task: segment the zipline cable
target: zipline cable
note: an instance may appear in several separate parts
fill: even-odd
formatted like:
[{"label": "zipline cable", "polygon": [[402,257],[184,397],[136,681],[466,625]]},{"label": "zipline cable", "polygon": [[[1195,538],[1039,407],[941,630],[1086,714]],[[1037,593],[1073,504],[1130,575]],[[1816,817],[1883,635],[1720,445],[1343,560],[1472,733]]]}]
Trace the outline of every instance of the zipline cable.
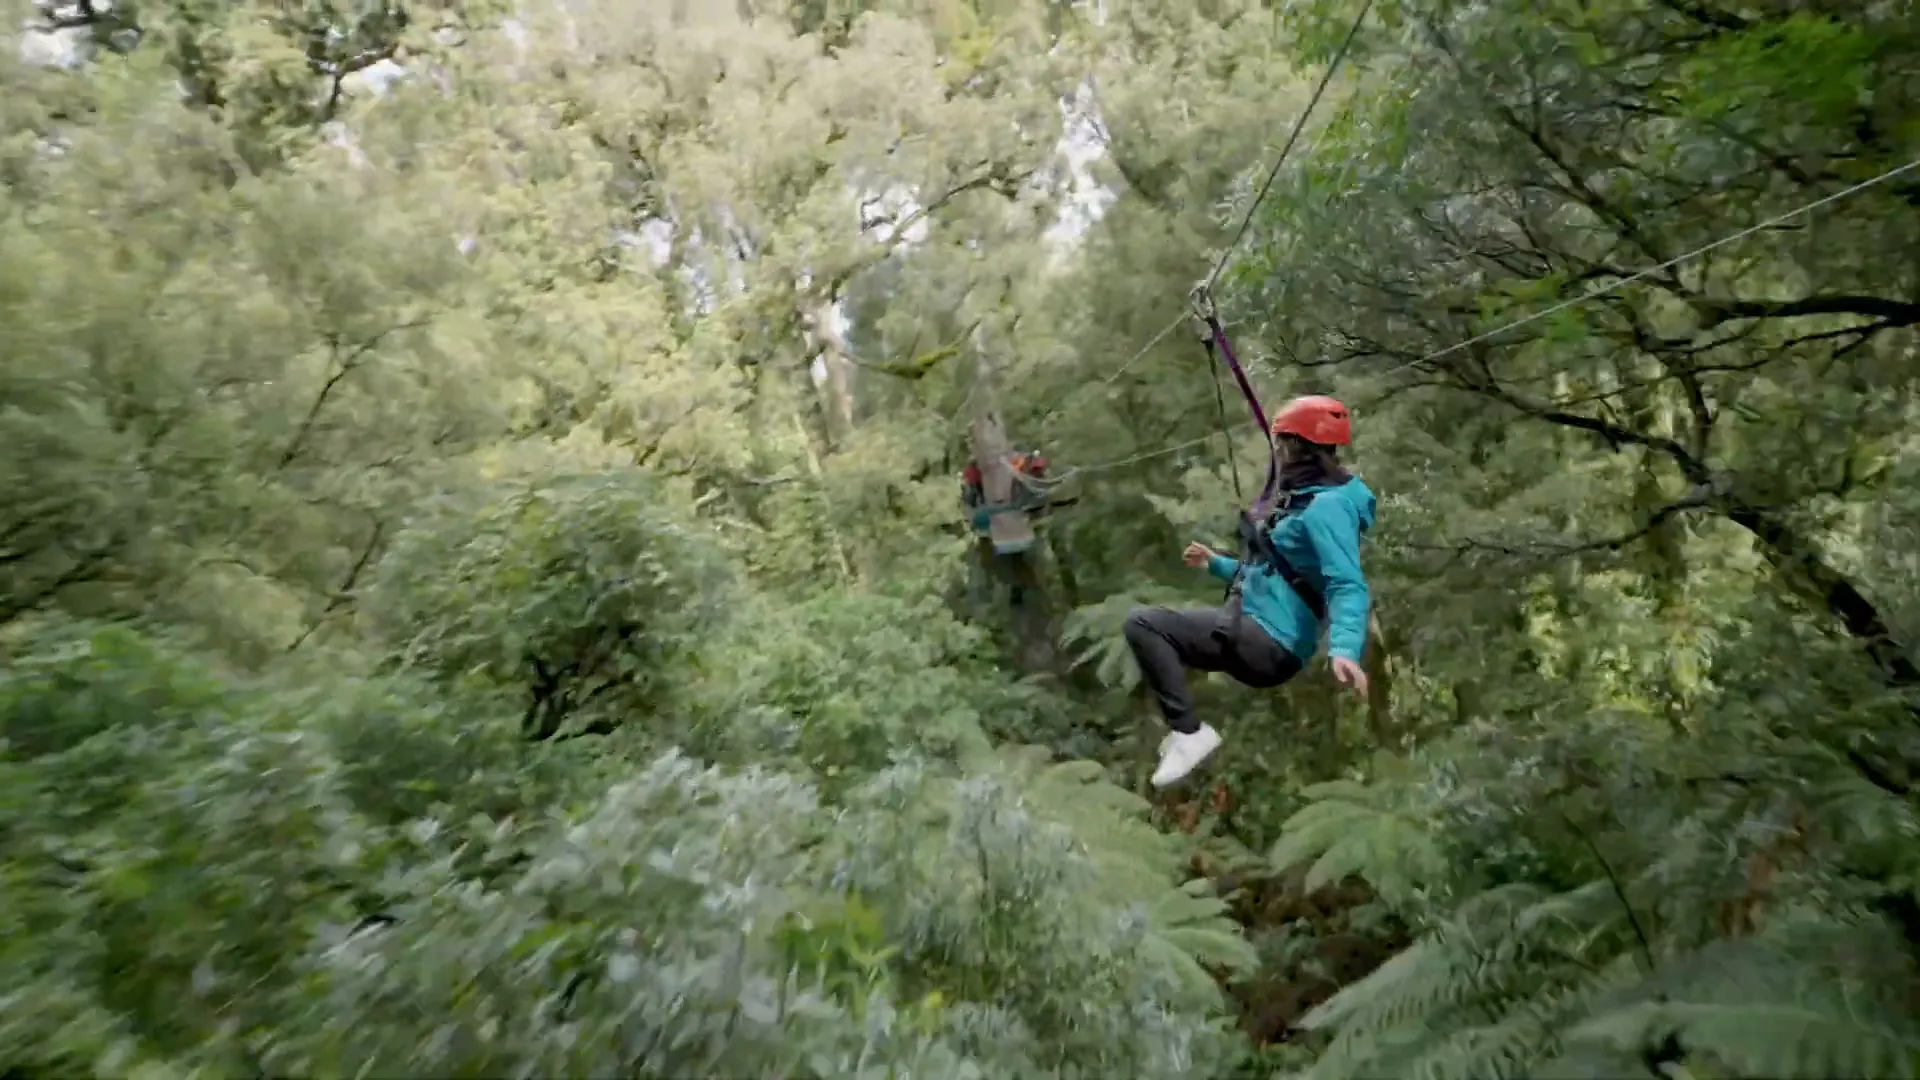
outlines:
[{"label": "zipline cable", "polygon": [[1186,323],[1190,316],[1185,312],[1156,333],[1127,359],[1109,374],[1088,385],[1092,388],[1104,387],[1114,382],[1134,364],[1144,357],[1170,334]]},{"label": "zipline cable", "polygon": [[1169,335],[1189,322],[1193,316],[1189,313],[1184,313],[1158,331],[1116,368],[1104,376],[1065,394],[1055,406],[1042,413],[1037,420],[1043,424],[1059,415],[1062,408],[1078,394],[1088,390],[1096,390],[1110,385],[1117,380],[1134,364],[1141,360]]},{"label": "zipline cable", "polygon": [[[1698,258],[1727,245],[1776,227],[1788,221],[1879,185],[1920,168],[1920,157],[1872,177],[1667,260],[1574,297],[1388,370],[1384,375],[1391,376],[1425,364],[1605,295],[1638,281]],[[1075,467],[1047,483],[1056,486],[1075,474],[1102,472],[1188,449],[1210,441],[1217,433],[1107,462]]]},{"label": "zipline cable", "polygon": [[1303,133],[1307,123],[1353,44],[1371,8],[1373,0],[1366,0],[1322,75],[1305,108],[1297,118],[1287,140],[1278,154],[1229,243],[1221,252],[1201,287],[1201,291],[1210,292],[1252,223],[1259,207],[1269,192],[1284,164]]},{"label": "zipline cable", "polygon": [[[1214,436],[1208,437],[1117,461],[1095,466],[1072,466],[1058,476],[1042,478],[1022,475],[1018,481],[1039,492],[1048,492],[1058,488],[1080,473],[1105,471],[1120,465],[1164,455],[1206,441]],[[1095,388],[1111,384],[1132,364],[1144,356],[1169,334],[1192,319],[1189,313],[1176,319],[1160,331],[1126,361],[1106,377],[1080,388]],[[1224,407],[1216,375],[1215,383],[1217,408],[1223,411]],[[1057,407],[1041,415],[1043,421],[1059,413]],[[1011,465],[1014,456],[1010,453],[1002,456],[1004,462]],[[1230,327],[1238,325],[1238,321],[1226,324]],[[1228,451],[1230,458],[1234,452],[1229,445]],[[1062,401],[1071,399],[1072,392]],[[1237,486],[1238,477],[1236,468],[1235,478]]]},{"label": "zipline cable", "polygon": [[1772,229],[1792,219],[1878,185],[1920,167],[1920,158],[1747,228],[1620,279],[1592,289],[1582,294],[1388,370],[1384,375],[1391,376],[1434,361],[1592,300],[1758,233]]},{"label": "zipline cable", "polygon": [[[1197,292],[1210,292],[1250,227],[1259,207],[1270,191],[1279,173],[1303,134],[1307,124],[1355,41],[1374,0],[1365,0],[1303,109],[1228,244],[1220,253]],[[1167,337],[1192,317],[1190,313],[1183,313],[1153,335],[1125,361],[1107,375],[1086,385],[1082,389],[1095,389],[1111,384]],[[1072,394],[1040,417],[1041,422],[1053,418]]]}]

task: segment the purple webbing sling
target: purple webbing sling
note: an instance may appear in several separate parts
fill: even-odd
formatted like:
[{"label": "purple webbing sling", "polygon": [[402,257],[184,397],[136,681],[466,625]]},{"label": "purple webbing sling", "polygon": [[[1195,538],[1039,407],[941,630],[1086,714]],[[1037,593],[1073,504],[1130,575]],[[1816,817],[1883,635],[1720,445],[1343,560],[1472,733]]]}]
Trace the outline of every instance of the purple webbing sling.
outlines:
[{"label": "purple webbing sling", "polygon": [[1214,344],[1224,357],[1268,447],[1268,469],[1264,487],[1249,513],[1256,520],[1261,520],[1271,511],[1277,499],[1280,479],[1278,457],[1267,415],[1244,369],[1236,357],[1224,328],[1211,310],[1206,310],[1201,313]]}]

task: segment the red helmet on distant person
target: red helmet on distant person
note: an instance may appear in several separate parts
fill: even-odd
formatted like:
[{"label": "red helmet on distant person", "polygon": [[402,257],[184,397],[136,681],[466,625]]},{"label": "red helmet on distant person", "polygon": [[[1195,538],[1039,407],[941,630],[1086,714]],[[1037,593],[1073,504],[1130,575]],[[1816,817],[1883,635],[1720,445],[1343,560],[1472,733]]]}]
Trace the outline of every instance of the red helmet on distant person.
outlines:
[{"label": "red helmet on distant person", "polygon": [[1351,441],[1351,418],[1348,410],[1341,402],[1331,397],[1315,395],[1296,398],[1282,407],[1272,419],[1271,432],[1275,435],[1291,435],[1313,444],[1330,446],[1349,445]]}]

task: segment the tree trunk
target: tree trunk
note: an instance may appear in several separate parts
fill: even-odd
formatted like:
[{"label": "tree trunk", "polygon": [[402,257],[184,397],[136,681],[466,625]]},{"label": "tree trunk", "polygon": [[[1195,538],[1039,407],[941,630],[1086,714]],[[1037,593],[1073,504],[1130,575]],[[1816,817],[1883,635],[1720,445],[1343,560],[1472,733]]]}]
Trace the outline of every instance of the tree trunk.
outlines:
[{"label": "tree trunk", "polygon": [[805,449],[809,474],[818,488],[829,518],[823,525],[843,581],[849,584],[856,583],[857,577],[839,528],[830,494],[827,489],[823,466],[820,457],[808,432],[803,418],[797,411],[793,417],[795,431]]},{"label": "tree trunk", "polygon": [[[976,366],[973,393],[972,441],[973,459],[981,471],[983,499],[988,507],[1002,507],[1012,502],[1015,482],[1009,458],[1012,451],[997,410],[997,395],[994,384],[996,365],[983,345],[984,339],[980,329],[975,329]],[[997,550],[1003,554],[1028,551],[1035,544],[1036,536],[1029,516],[1023,512],[994,513],[989,520],[989,534]]]},{"label": "tree trunk", "polygon": [[[1035,556],[1036,533],[1027,512],[994,513],[989,520],[990,551],[983,543],[982,557],[995,567],[995,577],[1007,583],[1010,596],[1010,620],[1017,646],[1017,660],[1023,671],[1055,671],[1057,659],[1049,601]],[[974,330],[975,374],[972,438],[973,460],[981,469],[983,499],[989,507],[1005,506],[1013,501],[1015,479],[1009,460],[1011,449],[998,413],[994,381],[996,368],[980,327]]]},{"label": "tree trunk", "polygon": [[839,327],[834,301],[828,300],[814,310],[811,320],[824,376],[824,392],[828,401],[829,435],[835,446],[841,445],[854,429],[854,369],[849,350]]}]

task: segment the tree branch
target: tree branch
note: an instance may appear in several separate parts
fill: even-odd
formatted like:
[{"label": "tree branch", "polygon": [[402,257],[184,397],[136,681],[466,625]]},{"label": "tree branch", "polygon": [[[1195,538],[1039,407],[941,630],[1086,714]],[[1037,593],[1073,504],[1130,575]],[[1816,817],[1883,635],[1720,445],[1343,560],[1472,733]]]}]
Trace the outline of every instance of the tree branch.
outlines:
[{"label": "tree branch", "polygon": [[1608,537],[1570,542],[1536,543],[1522,547],[1469,538],[1453,545],[1409,544],[1415,550],[1442,551],[1457,555],[1478,551],[1518,557],[1556,557],[1602,551],[1617,551],[1645,537],[1684,512],[1711,507],[1717,495],[1712,486],[1697,486],[1678,499],[1656,510],[1637,526],[1626,532]]},{"label": "tree branch", "polygon": [[1920,688],[1920,671],[1875,606],[1850,580],[1823,560],[1813,546],[1774,511],[1735,499],[1725,501],[1724,514],[1759,540],[1765,555],[1792,589],[1823,605],[1861,645],[1885,683],[1896,688]]},{"label": "tree branch", "polygon": [[323,384],[298,428],[277,462],[276,471],[286,469],[302,451],[330,397],[344,379],[360,366],[366,356],[391,334],[428,325],[430,317],[391,326],[376,333],[358,345],[344,357],[339,354],[342,344],[337,335],[330,335],[328,341],[329,352],[334,356],[335,369]]},{"label": "tree branch", "polygon": [[1643,432],[1606,420],[1572,412],[1549,405],[1529,403],[1487,379],[1477,383],[1469,383],[1469,388],[1541,421],[1597,434],[1616,450],[1625,445],[1634,445],[1664,453],[1672,459],[1689,482],[1699,487],[1712,487],[1716,481],[1704,461],[1674,439]]},{"label": "tree branch", "polygon": [[1716,323],[1739,318],[1785,318],[1819,315],[1857,315],[1878,320],[1873,329],[1911,326],[1920,323],[1920,304],[1880,297],[1861,295],[1830,295],[1810,297],[1793,301],[1703,301],[1699,306],[1716,318]]},{"label": "tree branch", "polygon": [[317,618],[312,621],[285,650],[289,653],[294,652],[319,629],[332,614],[352,602],[352,594],[361,576],[370,564],[384,537],[386,523],[382,520],[375,520],[368,540],[333,596]]}]

